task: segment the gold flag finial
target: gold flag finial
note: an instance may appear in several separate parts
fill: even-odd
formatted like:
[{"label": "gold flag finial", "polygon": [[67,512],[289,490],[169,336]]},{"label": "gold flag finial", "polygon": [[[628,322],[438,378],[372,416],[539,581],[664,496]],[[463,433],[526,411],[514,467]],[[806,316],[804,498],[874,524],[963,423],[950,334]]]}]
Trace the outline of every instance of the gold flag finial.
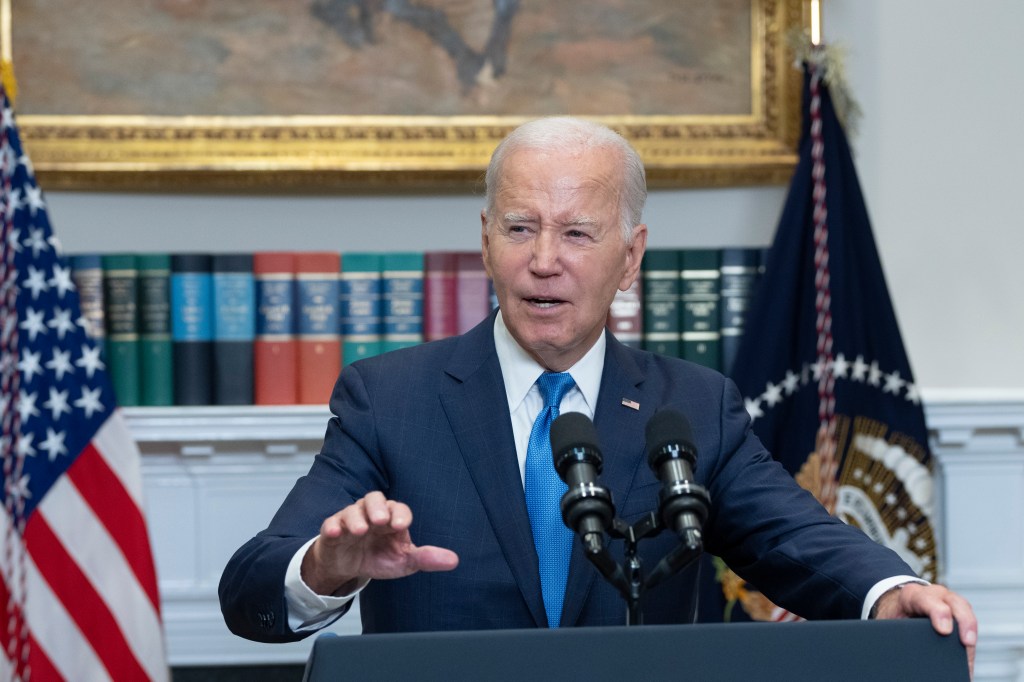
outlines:
[{"label": "gold flag finial", "polygon": [[0,81],[12,105],[17,95],[17,83],[14,75],[11,42],[11,0],[1,0],[0,5],[0,51]]},{"label": "gold flag finial", "polygon": [[843,46],[827,46],[823,44],[820,0],[805,0],[804,28],[793,28],[788,37],[790,46],[793,51],[798,66],[806,62],[814,65],[821,70],[824,82],[828,85],[837,116],[848,137],[852,138],[856,137],[858,123],[863,113],[853,96],[846,77],[845,61],[846,51]]}]

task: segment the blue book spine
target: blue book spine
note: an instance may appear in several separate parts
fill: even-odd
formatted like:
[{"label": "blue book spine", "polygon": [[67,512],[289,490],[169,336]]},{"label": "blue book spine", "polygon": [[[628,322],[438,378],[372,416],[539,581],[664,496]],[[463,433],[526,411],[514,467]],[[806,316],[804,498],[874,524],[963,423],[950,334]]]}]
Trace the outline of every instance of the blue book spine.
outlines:
[{"label": "blue book spine", "polygon": [[254,359],[253,354],[256,325],[256,301],[255,284],[252,268],[252,254],[219,254],[213,256],[213,272],[212,277],[214,317],[214,404],[250,404],[254,403],[253,386]]},{"label": "blue book spine", "polygon": [[172,326],[172,340],[174,353],[175,385],[175,403],[179,405],[212,405],[213,395],[213,339],[214,317],[210,255],[179,254],[172,256],[171,276]]},{"label": "blue book spine", "polygon": [[387,253],[382,258],[383,320],[384,324],[382,348],[384,352],[419,344],[423,341],[423,253]]},{"label": "blue book spine", "polygon": [[722,372],[728,375],[731,371],[732,364],[737,352],[743,332],[746,315],[750,305],[758,275],[761,253],[759,248],[729,247],[722,250],[721,254],[720,303],[719,301]]}]

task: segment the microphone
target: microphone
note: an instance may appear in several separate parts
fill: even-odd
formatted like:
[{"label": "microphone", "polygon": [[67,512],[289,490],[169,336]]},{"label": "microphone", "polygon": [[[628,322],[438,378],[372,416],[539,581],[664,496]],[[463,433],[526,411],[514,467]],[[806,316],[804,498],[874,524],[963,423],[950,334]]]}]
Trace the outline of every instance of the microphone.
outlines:
[{"label": "microphone", "polygon": [[603,533],[610,525],[614,516],[614,508],[610,492],[604,487],[597,484],[596,480],[602,469],[603,459],[598,442],[596,430],[592,422],[586,415],[576,412],[567,412],[554,420],[551,426],[550,435],[554,465],[560,477],[570,488],[562,497],[560,506],[564,523],[572,530],[581,536],[588,552],[599,553],[603,546]]},{"label": "microphone", "polygon": [[691,427],[686,417],[678,411],[669,408],[657,411],[646,425],[646,439],[648,446],[648,463],[662,483],[662,488],[659,494],[659,508],[664,526],[671,529],[689,546],[699,548],[702,544],[701,536],[702,526],[707,517],[710,504],[710,497],[706,489],[693,481],[693,471],[697,455]]}]

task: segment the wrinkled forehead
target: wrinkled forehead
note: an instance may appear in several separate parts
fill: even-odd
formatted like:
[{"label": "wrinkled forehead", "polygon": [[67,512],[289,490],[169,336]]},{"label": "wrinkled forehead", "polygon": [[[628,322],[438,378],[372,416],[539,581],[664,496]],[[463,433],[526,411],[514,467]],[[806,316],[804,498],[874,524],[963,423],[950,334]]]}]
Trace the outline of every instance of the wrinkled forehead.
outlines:
[{"label": "wrinkled forehead", "polygon": [[520,148],[506,156],[496,193],[506,198],[522,193],[539,192],[559,195],[564,199],[586,194],[603,194],[610,198],[618,197],[622,186],[622,170],[613,150],[598,148],[543,149]]}]

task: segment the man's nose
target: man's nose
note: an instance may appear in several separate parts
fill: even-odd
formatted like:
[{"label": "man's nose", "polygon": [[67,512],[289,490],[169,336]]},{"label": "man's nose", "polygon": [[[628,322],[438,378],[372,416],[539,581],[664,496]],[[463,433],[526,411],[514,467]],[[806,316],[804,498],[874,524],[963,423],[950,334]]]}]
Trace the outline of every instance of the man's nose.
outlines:
[{"label": "man's nose", "polygon": [[557,235],[541,229],[534,241],[533,246],[533,252],[530,265],[534,274],[546,276],[556,274],[560,271],[560,248]]}]

